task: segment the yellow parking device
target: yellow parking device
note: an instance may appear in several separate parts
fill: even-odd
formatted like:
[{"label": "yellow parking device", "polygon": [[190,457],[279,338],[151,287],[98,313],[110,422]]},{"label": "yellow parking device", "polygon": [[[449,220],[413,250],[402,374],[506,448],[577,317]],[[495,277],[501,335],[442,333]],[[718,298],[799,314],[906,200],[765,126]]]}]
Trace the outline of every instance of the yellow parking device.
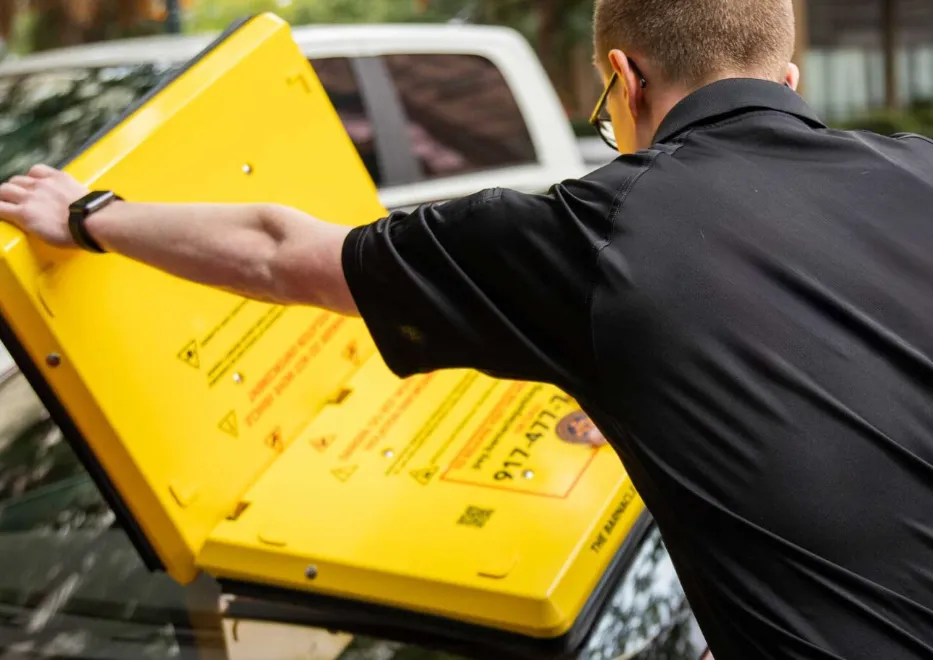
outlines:
[{"label": "yellow parking device", "polygon": [[[583,644],[625,564],[626,541],[639,533],[644,508],[620,462],[573,400],[551,385],[498,381],[472,371],[445,371],[399,380],[384,365],[363,323],[313,309],[264,304],[179,280],[119,256],[51,249],[0,222],[0,335],[98,484],[149,567],[187,583],[206,571],[232,593],[298,604],[312,622],[353,632],[367,631],[456,648],[506,649],[532,659],[569,652]],[[238,23],[83,148],[65,168],[93,188],[111,189],[132,202],[271,202],[290,205],[333,222],[358,225],[385,215],[371,180],[318,79],[279,18],[266,14]]]}]

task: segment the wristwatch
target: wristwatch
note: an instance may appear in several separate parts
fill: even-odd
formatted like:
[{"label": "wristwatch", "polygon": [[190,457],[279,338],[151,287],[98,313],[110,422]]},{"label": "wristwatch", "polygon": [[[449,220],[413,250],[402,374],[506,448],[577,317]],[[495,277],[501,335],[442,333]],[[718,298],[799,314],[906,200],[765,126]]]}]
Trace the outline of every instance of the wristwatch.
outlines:
[{"label": "wristwatch", "polygon": [[93,238],[86,228],[85,223],[88,217],[106,207],[114,201],[124,201],[112,191],[94,191],[69,205],[69,229],[72,237],[78,247],[91,252],[100,253],[106,252],[101,245]]}]

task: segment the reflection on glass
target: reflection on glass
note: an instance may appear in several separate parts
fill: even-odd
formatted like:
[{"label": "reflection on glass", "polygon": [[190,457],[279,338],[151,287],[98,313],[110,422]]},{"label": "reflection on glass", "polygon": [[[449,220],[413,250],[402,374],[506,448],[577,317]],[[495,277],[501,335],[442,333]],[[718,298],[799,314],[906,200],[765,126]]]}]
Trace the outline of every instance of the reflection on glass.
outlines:
[{"label": "reflection on glass", "polygon": [[498,68],[490,61],[480,56],[447,54],[391,54],[384,58],[397,89],[407,117],[412,148],[422,167],[424,177],[428,179],[490,169],[535,163],[536,155],[525,121],[508,85]]},{"label": "reflection on glass", "polygon": [[310,60],[314,70],[339,116],[345,129],[355,146],[375,185],[379,186],[383,182],[376,152],[373,122],[367,114],[360,93],[356,77],[348,58],[327,58]]},{"label": "reflection on glass", "polygon": [[157,660],[180,657],[175,625],[186,621],[184,591],[166,575],[149,573],[123,532],[113,527],[113,514],[25,379],[18,373],[0,383],[0,589],[0,652],[0,658],[141,658]]},{"label": "reflection on glass", "polygon": [[467,660],[466,658],[410,645],[373,639],[364,637],[356,637],[345,651],[341,654],[337,660]]},{"label": "reflection on glass", "polygon": [[706,647],[657,527],[653,527],[644,540],[584,653],[580,655],[580,660],[698,660]]},{"label": "reflection on glass", "polygon": [[155,86],[168,71],[168,67],[147,64],[134,66],[54,70],[0,78],[0,181],[25,171],[39,162],[55,165],[71,155],[99,130],[115,119],[138,98]]}]

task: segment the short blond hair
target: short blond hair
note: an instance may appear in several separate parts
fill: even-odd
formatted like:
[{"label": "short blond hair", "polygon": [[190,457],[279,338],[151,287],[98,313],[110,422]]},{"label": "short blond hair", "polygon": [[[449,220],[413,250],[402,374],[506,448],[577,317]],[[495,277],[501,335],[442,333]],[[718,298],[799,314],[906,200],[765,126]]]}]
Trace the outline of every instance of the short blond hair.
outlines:
[{"label": "short blond hair", "polygon": [[607,66],[608,52],[618,48],[629,54],[649,59],[661,73],[664,82],[692,87],[710,81],[718,76],[748,74],[779,80],[783,76],[794,51],[795,37],[795,18],[792,0],[596,0],[594,23],[595,50],[598,64]]}]

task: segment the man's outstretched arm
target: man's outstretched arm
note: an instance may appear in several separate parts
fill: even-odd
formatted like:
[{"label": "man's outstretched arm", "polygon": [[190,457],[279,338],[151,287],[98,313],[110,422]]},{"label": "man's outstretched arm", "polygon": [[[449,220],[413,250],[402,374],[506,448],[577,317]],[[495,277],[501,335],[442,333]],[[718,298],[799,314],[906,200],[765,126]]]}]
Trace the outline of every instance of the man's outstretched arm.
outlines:
[{"label": "man's outstretched arm", "polygon": [[[342,245],[351,228],[320,221],[296,209],[270,204],[242,205],[202,204],[144,204],[116,202],[87,219],[87,230],[106,249],[180,277],[256,299],[285,304],[312,305],[355,316],[358,311],[345,279],[341,261]],[[0,217],[52,244],[65,247],[74,246],[68,227],[68,205],[87,193],[87,189],[67,173],[40,165],[0,186]]]}]

